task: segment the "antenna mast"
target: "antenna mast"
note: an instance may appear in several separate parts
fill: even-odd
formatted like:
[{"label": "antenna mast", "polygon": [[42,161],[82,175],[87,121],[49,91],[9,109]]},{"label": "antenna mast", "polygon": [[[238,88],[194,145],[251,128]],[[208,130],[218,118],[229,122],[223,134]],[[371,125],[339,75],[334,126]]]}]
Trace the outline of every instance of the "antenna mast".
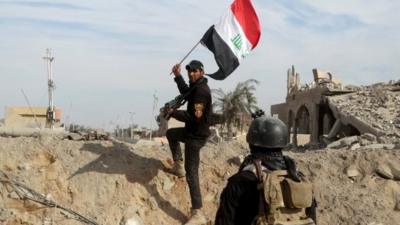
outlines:
[{"label": "antenna mast", "polygon": [[157,108],[158,102],[157,91],[155,91],[153,95],[153,102],[152,117],[150,127],[151,125],[150,130],[151,130],[150,133],[150,140],[152,140],[153,124],[154,117],[156,108]]},{"label": "antenna mast", "polygon": [[55,128],[54,127],[55,119],[55,109],[54,105],[53,94],[55,86],[53,79],[52,64],[54,57],[52,57],[51,50],[52,49],[47,48],[46,51],[46,56],[42,58],[47,62],[48,78],[48,90],[49,100],[49,104],[47,112],[47,120],[49,124],[51,129]]}]

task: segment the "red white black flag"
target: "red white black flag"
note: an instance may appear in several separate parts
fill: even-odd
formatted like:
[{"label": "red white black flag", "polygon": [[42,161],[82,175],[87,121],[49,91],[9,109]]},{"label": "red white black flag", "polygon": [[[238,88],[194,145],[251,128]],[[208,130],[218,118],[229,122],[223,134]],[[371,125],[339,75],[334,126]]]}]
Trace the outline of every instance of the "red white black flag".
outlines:
[{"label": "red white black flag", "polygon": [[219,22],[209,28],[202,38],[201,43],[213,52],[216,61],[219,68],[217,72],[207,75],[218,80],[223,80],[233,72],[238,67],[240,63],[258,43],[260,36],[260,24],[256,13],[250,0],[235,0],[226,14],[223,16]]}]

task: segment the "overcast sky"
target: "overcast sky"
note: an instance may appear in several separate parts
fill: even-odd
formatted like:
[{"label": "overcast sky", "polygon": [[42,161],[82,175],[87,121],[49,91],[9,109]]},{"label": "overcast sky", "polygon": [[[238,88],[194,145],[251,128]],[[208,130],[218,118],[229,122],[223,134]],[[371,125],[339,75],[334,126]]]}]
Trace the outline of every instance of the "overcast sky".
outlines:
[{"label": "overcast sky", "polygon": [[[153,94],[159,98],[157,109],[179,93],[169,73],[173,64],[179,61],[203,35],[205,31],[221,17],[231,4],[231,0],[141,0],[94,0],[10,1],[0,0],[0,117],[3,117],[5,107],[27,105],[21,90],[27,94],[31,105],[48,105],[46,64],[43,58],[46,48],[52,48],[54,57],[55,104],[63,110],[63,121],[111,130],[117,124],[124,126],[133,121],[147,127],[156,126],[152,116]],[[228,92],[239,82],[252,78],[260,81],[257,92],[260,107],[268,111],[271,104],[283,102],[286,95],[286,71],[293,63],[300,74],[302,83],[312,81],[312,68],[319,68],[337,74],[344,84],[356,84],[361,85],[400,79],[400,0],[326,0],[322,1],[308,0],[252,0],[262,25],[262,32],[259,44],[232,75],[222,81],[209,80],[210,88],[222,88]],[[217,69],[212,53],[200,45],[189,58],[203,60],[206,72],[213,72]]]}]

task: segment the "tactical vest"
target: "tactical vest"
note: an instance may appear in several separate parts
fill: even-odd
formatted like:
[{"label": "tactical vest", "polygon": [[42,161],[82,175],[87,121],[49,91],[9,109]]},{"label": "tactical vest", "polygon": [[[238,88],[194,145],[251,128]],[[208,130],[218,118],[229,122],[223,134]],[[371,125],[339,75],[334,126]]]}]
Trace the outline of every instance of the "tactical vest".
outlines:
[{"label": "tactical vest", "polygon": [[254,164],[250,164],[243,169],[253,172],[257,177],[259,181],[258,188],[260,191],[260,202],[258,214],[253,224],[260,225],[315,225],[314,221],[306,215],[306,208],[311,207],[313,199],[313,191],[312,184],[302,176],[300,182],[294,181],[288,174],[287,170],[280,170],[270,171],[266,168],[262,167],[261,163],[258,159]]}]

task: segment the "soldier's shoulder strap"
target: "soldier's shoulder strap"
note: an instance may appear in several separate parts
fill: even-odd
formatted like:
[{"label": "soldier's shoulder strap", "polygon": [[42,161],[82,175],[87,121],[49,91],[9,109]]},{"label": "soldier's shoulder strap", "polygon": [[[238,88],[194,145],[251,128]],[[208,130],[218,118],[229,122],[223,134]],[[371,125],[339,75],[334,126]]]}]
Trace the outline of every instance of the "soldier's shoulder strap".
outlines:
[{"label": "soldier's shoulder strap", "polygon": [[287,156],[283,156],[285,163],[286,168],[291,179],[293,179],[295,181],[299,182],[301,181],[301,177],[298,171],[297,170],[295,162],[293,159]]},{"label": "soldier's shoulder strap", "polygon": [[251,164],[250,164],[243,168],[244,171],[250,171],[254,174],[256,175],[258,181],[257,188],[259,191],[259,199],[258,214],[258,218],[266,218],[267,213],[269,210],[268,211],[268,206],[266,204],[264,192],[264,180],[266,179],[265,174],[265,172],[269,170],[261,164],[261,160],[257,159]]}]

